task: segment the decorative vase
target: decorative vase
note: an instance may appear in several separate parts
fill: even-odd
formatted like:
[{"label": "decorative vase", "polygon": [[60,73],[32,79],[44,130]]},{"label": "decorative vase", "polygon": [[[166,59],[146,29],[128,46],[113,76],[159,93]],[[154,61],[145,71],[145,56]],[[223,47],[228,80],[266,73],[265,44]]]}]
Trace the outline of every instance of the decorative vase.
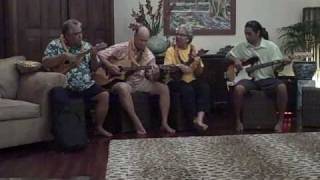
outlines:
[{"label": "decorative vase", "polygon": [[148,48],[156,55],[160,54],[165,52],[169,45],[170,44],[167,38],[166,37],[159,34],[158,34],[154,36],[151,36],[147,44]]},{"label": "decorative vase", "polygon": [[296,79],[301,80],[311,80],[315,73],[317,68],[317,65],[315,61],[311,62],[301,61],[297,61],[293,63],[293,71],[295,75]]}]

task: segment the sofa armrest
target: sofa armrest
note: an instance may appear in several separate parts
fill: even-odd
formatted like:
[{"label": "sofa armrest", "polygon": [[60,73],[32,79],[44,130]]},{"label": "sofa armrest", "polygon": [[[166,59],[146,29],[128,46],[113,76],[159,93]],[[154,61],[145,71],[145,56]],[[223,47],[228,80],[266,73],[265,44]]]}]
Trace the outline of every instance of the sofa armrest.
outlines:
[{"label": "sofa armrest", "polygon": [[41,110],[41,116],[48,116],[48,110],[49,106],[48,101],[48,95],[50,90],[55,87],[65,87],[66,83],[66,76],[60,73],[50,72],[36,72],[38,73],[26,74],[21,75],[17,95],[17,99],[20,100],[26,101],[38,104],[40,104]]}]

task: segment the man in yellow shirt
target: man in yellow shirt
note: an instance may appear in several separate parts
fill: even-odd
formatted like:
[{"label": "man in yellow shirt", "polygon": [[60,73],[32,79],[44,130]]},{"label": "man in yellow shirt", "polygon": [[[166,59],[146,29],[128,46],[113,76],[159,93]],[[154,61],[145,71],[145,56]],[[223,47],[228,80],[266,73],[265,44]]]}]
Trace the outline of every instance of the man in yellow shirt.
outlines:
[{"label": "man in yellow shirt", "polygon": [[[240,81],[235,85],[234,90],[233,98],[234,102],[234,107],[236,118],[236,127],[237,131],[242,132],[243,130],[243,125],[240,119],[240,115],[243,102],[243,98],[244,94],[250,90],[257,89],[265,91],[267,95],[276,96],[277,101],[276,102],[279,113],[279,119],[277,123],[274,128],[276,132],[281,132],[284,117],[284,113],[286,109],[287,101],[287,89],[285,84],[280,80],[276,79],[274,74],[275,66],[270,66],[265,68],[259,69],[255,71],[251,74],[254,80],[249,80],[245,79]],[[258,57],[259,59],[258,64],[261,64],[277,60],[282,60],[283,58],[282,54],[280,50],[276,44],[264,38],[262,34],[265,34],[264,30],[259,22],[255,21],[248,21],[245,26],[245,35],[248,42],[243,42],[234,47],[227,55],[227,57],[234,62],[235,66],[238,70],[242,70],[242,63],[252,57]]]},{"label": "man in yellow shirt", "polygon": [[198,53],[194,46],[191,44],[192,38],[192,34],[190,30],[185,26],[180,26],[177,30],[176,41],[175,45],[167,49],[165,56],[164,65],[175,65],[181,70],[182,74],[180,79],[172,79],[168,84],[171,93],[178,93],[181,95],[182,107],[186,118],[187,118],[194,123],[195,127],[201,130],[205,130],[209,127],[203,122],[204,120],[205,113],[209,111],[210,107],[210,94],[209,85],[201,80],[197,79],[195,75],[201,73],[203,68],[203,64],[200,58],[197,53]]}]

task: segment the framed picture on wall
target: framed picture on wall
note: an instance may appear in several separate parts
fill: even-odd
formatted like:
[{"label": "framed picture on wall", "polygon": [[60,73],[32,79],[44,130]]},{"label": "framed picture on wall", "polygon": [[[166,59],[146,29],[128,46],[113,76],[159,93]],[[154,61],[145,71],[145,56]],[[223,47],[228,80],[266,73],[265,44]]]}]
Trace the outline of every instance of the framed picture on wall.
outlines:
[{"label": "framed picture on wall", "polygon": [[176,28],[182,24],[184,24],[191,27],[194,35],[231,35],[235,34],[236,16],[236,0],[164,0],[164,31],[166,35],[171,35],[175,34]]}]

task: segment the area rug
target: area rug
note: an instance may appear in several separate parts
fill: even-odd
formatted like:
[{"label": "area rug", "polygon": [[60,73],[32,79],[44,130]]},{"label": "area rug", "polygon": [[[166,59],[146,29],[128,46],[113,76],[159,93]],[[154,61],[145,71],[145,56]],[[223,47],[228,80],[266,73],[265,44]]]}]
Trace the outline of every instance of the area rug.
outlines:
[{"label": "area rug", "polygon": [[311,133],[271,134],[217,136],[209,137],[192,137],[170,138],[139,139],[121,140],[111,140],[110,145],[106,175],[106,179],[134,179],[138,180],[147,179],[163,179],[165,180],[174,179],[246,179],[320,179],[320,132],[313,132]]},{"label": "area rug", "polygon": [[91,180],[91,178],[87,176],[76,176],[78,177],[64,178],[0,178],[0,180]]}]

